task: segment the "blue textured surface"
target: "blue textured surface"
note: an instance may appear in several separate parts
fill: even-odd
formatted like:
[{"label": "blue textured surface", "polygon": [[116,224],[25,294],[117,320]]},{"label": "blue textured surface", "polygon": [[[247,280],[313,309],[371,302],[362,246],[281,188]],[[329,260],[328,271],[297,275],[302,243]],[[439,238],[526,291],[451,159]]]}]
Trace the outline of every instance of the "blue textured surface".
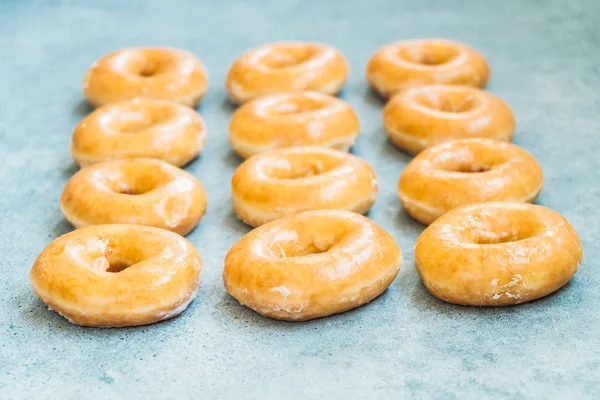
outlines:
[{"label": "blue textured surface", "polygon": [[[238,2],[160,1],[0,1],[0,398],[279,398],[458,398],[600,398],[600,278],[598,272],[600,136],[600,50],[600,2],[595,0],[501,1],[314,1],[282,0]],[[383,190],[370,216],[395,236],[405,255],[405,266],[388,292],[371,304],[356,311],[307,323],[286,323],[267,320],[240,306],[226,294],[221,281],[222,262],[228,248],[248,230],[231,214],[228,181],[238,162],[226,143],[228,122],[233,109],[226,101],[224,79],[229,64],[247,48],[280,39],[318,40],[339,47],[351,62],[352,74],[342,96],[355,107],[362,121],[362,132],[355,153],[373,163]],[[209,92],[199,110],[208,124],[208,144],[201,158],[186,168],[203,182],[209,194],[209,212],[189,238],[204,257],[203,285],[199,297],[182,316],[168,322],[134,329],[98,330],[74,326],[46,308],[33,294],[27,274],[38,253],[53,239],[71,229],[59,212],[58,197],[66,180],[76,171],[69,154],[70,134],[76,123],[89,111],[82,98],[82,78],[93,60],[117,48],[136,45],[169,45],[193,51],[207,64],[211,78]],[[563,213],[580,233],[586,254],[580,271],[567,287],[550,297],[518,307],[495,309],[466,308],[445,304],[430,297],[420,283],[413,264],[412,246],[422,227],[402,213],[396,194],[396,180],[409,157],[391,148],[382,129],[380,101],[368,92],[363,71],[369,56],[382,44],[400,39],[435,36],[463,40],[484,52],[493,68],[489,89],[509,102],[519,121],[515,142],[531,151],[543,167],[547,182],[538,202]]]}]

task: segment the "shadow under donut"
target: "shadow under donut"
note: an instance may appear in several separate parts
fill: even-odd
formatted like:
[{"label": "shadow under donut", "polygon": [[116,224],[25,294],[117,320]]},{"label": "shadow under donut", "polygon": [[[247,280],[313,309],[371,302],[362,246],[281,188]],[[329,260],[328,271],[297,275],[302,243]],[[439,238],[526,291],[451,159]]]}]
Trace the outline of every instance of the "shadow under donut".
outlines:
[{"label": "shadow under donut", "polygon": [[403,208],[398,199],[398,210],[396,214],[395,220],[398,226],[402,228],[403,232],[408,231],[416,235],[420,235],[427,226],[421,223],[410,216]]},{"label": "shadow under donut", "polygon": [[94,111],[94,108],[90,105],[84,100],[80,100],[75,106],[73,109],[73,114],[76,116],[80,118],[84,118],[85,117],[89,114]]},{"label": "shadow under donut", "polygon": [[61,168],[60,173],[61,176],[65,179],[70,179],[73,175],[79,171],[79,167],[74,163],[72,163],[65,167]]},{"label": "shadow under donut", "polygon": [[232,113],[236,111],[239,106],[231,101],[229,97],[226,97],[221,103],[221,111],[223,111],[227,113]]},{"label": "shadow under donut", "polygon": [[76,229],[63,217],[53,226],[52,230],[52,234],[53,238],[57,238],[74,230]]},{"label": "shadow under donut", "polygon": [[305,321],[286,321],[274,319],[263,316],[255,311],[243,305],[225,291],[221,299],[217,304],[215,308],[220,312],[232,320],[241,322],[252,327],[281,330],[314,328],[329,324],[337,325],[347,323],[349,319],[359,320],[363,318],[369,318],[369,313],[378,311],[373,308],[378,308],[381,313],[380,307],[385,307],[386,298],[391,298],[392,294],[387,294],[391,291],[388,289],[370,302],[356,308],[340,313]]},{"label": "shadow under donut", "polygon": [[364,92],[363,96],[363,100],[368,104],[372,106],[383,108],[384,107],[388,100],[388,99],[383,97],[370,87],[368,87]]},{"label": "shadow under donut", "polygon": [[568,288],[573,285],[570,280],[562,287],[556,291],[548,295],[538,299],[518,304],[506,306],[479,306],[459,305],[443,301],[434,296],[428,291],[421,279],[414,288],[411,294],[412,303],[421,311],[432,312],[438,315],[444,315],[451,319],[466,316],[470,317],[475,316],[488,316],[491,318],[501,318],[511,314],[524,312],[529,313],[531,307],[541,308],[548,307],[554,307],[560,302],[570,302],[570,299],[566,299],[572,291]]},{"label": "shadow under donut", "polygon": [[171,324],[183,324],[187,318],[195,318],[192,307],[200,298],[196,298],[181,314],[172,318],[145,325],[117,327],[102,327],[82,326],[72,323],[55,311],[51,309],[43,302],[39,298],[35,297],[32,301],[27,300],[22,303],[28,306],[23,307],[21,312],[24,318],[39,326],[44,326],[51,327],[52,330],[60,330],[69,335],[75,335],[80,334],[84,329],[86,335],[98,337],[110,337],[116,334],[123,335],[121,334],[135,333],[136,335],[150,329],[156,329],[160,327],[165,327],[169,328]]},{"label": "shadow under donut", "polygon": [[225,212],[225,216],[223,218],[223,224],[232,230],[243,235],[247,234],[249,232],[253,229],[251,226],[247,225],[239,219],[233,209],[229,209],[229,210]]},{"label": "shadow under donut", "polygon": [[240,157],[230,148],[226,152],[223,158],[223,162],[229,167],[236,169],[244,160]]}]

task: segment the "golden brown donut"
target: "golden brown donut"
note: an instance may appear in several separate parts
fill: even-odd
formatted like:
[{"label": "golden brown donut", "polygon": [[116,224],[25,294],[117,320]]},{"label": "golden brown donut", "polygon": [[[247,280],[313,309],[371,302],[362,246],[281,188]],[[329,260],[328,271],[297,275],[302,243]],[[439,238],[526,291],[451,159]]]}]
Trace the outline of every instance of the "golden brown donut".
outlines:
[{"label": "golden brown donut", "polygon": [[148,98],[175,101],[194,108],[201,100],[207,88],[208,78],[206,70],[202,63],[193,54],[180,49],[161,47],[140,47],[123,49],[108,54],[96,61],[87,72],[84,82],[84,94],[89,104],[96,107],[111,103],[138,98]]},{"label": "golden brown donut", "polygon": [[554,292],[567,283],[578,268],[583,254],[580,240],[575,230],[559,213],[544,207],[525,203],[492,202],[465,206],[448,212],[426,228],[416,242],[415,257],[417,270],[430,293],[442,300],[456,304],[479,306],[504,306],[532,301]]},{"label": "golden brown donut", "polygon": [[139,158],[109,161],[85,167],[78,172],[67,182],[60,199],[60,205],[65,218],[77,228],[90,225],[119,223],[147,225],[170,230],[183,235],[189,233],[198,223],[206,211],[207,203],[206,192],[200,183],[189,173],[159,160]]},{"label": "golden brown donut", "polygon": [[307,210],[326,209],[339,209],[352,211],[362,214],[366,213],[376,201],[378,190],[377,178],[372,168],[363,160],[350,154],[335,150],[317,147],[297,147],[275,150],[254,156],[242,163],[234,173],[231,185],[233,208],[239,218],[247,224],[255,227],[283,216]]},{"label": "golden brown donut", "polygon": [[404,90],[393,97],[386,105],[383,112],[384,124],[388,135],[394,145],[407,152],[413,154],[433,145],[457,139],[476,138],[486,138],[507,141],[512,139],[516,123],[512,110],[504,101],[490,93],[479,89],[465,86],[431,85]]},{"label": "golden brown donut", "polygon": [[233,149],[240,157],[244,158],[275,148],[295,146],[322,146],[347,151],[352,147],[356,140],[360,130],[358,117],[350,105],[344,101],[331,96],[314,92],[298,92],[294,93],[275,94],[259,98],[242,105],[233,115],[230,124],[230,141]]},{"label": "golden brown donut", "polygon": [[510,143],[484,139],[464,139],[445,143],[427,149],[415,157],[403,170],[398,183],[398,193],[402,204],[407,213],[424,224],[429,224],[446,212],[463,205],[492,201],[533,202],[543,188],[543,171],[533,156],[523,149]]},{"label": "golden brown donut", "polygon": [[278,42],[260,46],[245,53],[234,62],[229,71],[226,80],[226,86],[232,101],[236,103],[241,103],[263,95],[275,93],[297,91],[315,91],[333,95],[338,93],[346,82],[349,71],[348,63],[340,51],[330,46],[318,43],[298,42]]},{"label": "golden brown donut", "polygon": [[106,105],[94,111],[80,122],[75,129],[72,138],[71,152],[74,160],[80,167],[113,159],[128,158],[156,158],[177,166],[183,166],[198,156],[204,147],[206,139],[206,131],[204,121],[197,112],[190,108],[174,102],[145,99],[136,99]]},{"label": "golden brown donut", "polygon": [[397,275],[402,262],[401,252],[394,240],[387,232],[367,218],[352,212],[336,210],[316,210],[287,216],[254,229],[234,245],[227,254],[223,272],[223,279],[227,291],[242,304],[267,317],[283,320],[302,321],[343,312],[360,306],[371,301],[385,291]]},{"label": "golden brown donut", "polygon": [[452,84],[467,85],[480,88],[485,88],[489,75],[489,67],[484,57],[475,49],[457,42],[440,39],[402,41],[386,45],[379,49],[368,62],[366,73],[367,80],[373,89],[380,95],[386,98],[403,89],[430,84]]},{"label": "golden brown donut", "polygon": [[200,284],[201,258],[191,243],[180,236],[166,230],[136,225],[99,225],[83,228],[63,235],[48,245],[37,258],[30,272],[31,283],[36,293],[44,303],[74,324],[85,326],[116,327],[148,324],[175,317],[185,310],[195,297]]}]

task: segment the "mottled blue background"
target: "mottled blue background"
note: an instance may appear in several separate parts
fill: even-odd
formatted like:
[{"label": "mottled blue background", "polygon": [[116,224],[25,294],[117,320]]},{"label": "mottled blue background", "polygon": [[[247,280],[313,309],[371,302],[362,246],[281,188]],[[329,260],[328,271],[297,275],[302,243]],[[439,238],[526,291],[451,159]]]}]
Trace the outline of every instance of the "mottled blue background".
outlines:
[{"label": "mottled blue background", "polygon": [[[600,2],[595,0],[501,1],[309,1],[287,0],[255,1],[0,1],[0,398],[9,398],[343,398],[437,398],[441,399],[600,398],[599,226],[600,79]],[[383,190],[370,216],[394,235],[406,256],[403,269],[387,293],[369,305],[349,313],[307,323],[287,323],[267,320],[240,306],[226,294],[221,281],[222,261],[229,247],[249,229],[232,215],[229,197],[229,178],[239,162],[229,149],[226,130],[233,108],[227,103],[223,80],[232,61],[249,47],[280,39],[317,40],[339,47],[351,62],[352,72],[342,96],[357,109],[363,128],[354,152],[374,165]],[[76,327],[44,307],[31,290],[27,273],[35,258],[48,242],[71,229],[59,212],[58,197],[66,180],[76,171],[69,154],[71,130],[89,110],[82,98],[82,80],[88,66],[97,58],[117,48],[138,45],[168,45],[190,50],[202,59],[210,72],[210,88],[199,110],[208,125],[208,143],[203,155],[187,168],[207,187],[210,209],[198,228],[189,237],[204,258],[203,285],[198,298],[180,318],[156,325],[132,329],[102,330]],[[542,165],[547,179],[539,203],[563,213],[580,233],[585,251],[584,264],[569,285],[554,295],[531,304],[501,309],[464,308],[441,303],[427,294],[414,269],[412,247],[422,227],[402,213],[396,194],[397,177],[410,158],[391,147],[383,133],[381,117],[382,102],[369,93],[363,74],[368,57],[382,44],[400,39],[435,36],[461,40],[484,52],[493,68],[489,89],[513,106],[518,122],[515,143],[531,151]]]}]

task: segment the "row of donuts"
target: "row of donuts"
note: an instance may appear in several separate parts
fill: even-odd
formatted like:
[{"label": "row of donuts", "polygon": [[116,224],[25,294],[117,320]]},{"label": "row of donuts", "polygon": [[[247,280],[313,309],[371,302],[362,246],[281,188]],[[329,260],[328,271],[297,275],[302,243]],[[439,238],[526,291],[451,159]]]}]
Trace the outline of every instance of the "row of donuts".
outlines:
[{"label": "row of donuts", "polygon": [[[80,122],[75,129],[72,138],[71,153],[76,163],[83,167],[67,184],[61,197],[61,209],[68,220],[76,227],[106,223],[132,223],[155,226],[172,230],[183,235],[189,233],[199,221],[206,209],[206,196],[202,187],[194,178],[177,169],[161,165],[159,161],[129,159],[154,158],[181,167],[193,160],[203,149],[206,138],[206,129],[200,114],[177,102],[194,107],[202,98],[207,85],[207,73],[201,62],[189,53],[177,49],[145,48],[120,50],[103,57],[92,65],[84,81],[84,93],[89,103],[100,107]],[[283,147],[300,144],[319,144],[329,135],[343,133],[344,137],[339,146],[348,150],[356,138],[359,128],[358,118],[350,106],[341,100],[314,91],[275,95],[241,108],[231,122],[231,140],[233,147],[243,158],[272,147]],[[277,120],[268,117],[283,112],[290,115],[311,107],[324,111],[325,118],[313,118],[311,136],[304,131],[305,121],[301,118]],[[145,199],[117,195],[143,193],[153,191],[152,204],[143,204]],[[170,185],[161,185],[168,180],[159,176],[176,177]],[[266,143],[260,143],[261,137],[266,138]],[[341,81],[346,79],[347,67]],[[181,180],[189,185],[177,184]],[[104,207],[96,207],[99,201]],[[196,207],[184,207],[189,203]]]},{"label": "row of donuts", "polygon": [[[84,92],[91,105],[106,104],[81,121],[74,131],[71,152],[76,163],[83,166],[117,158],[156,158],[178,166],[185,165],[198,155],[204,147],[206,131],[202,118],[194,111],[171,101],[142,98],[138,96],[167,98],[194,106],[202,97],[207,85],[207,75],[202,63],[190,54],[176,49],[145,48],[120,50],[102,58],[92,65],[84,81]],[[353,109],[345,101],[317,92],[300,91],[266,95],[249,102],[236,111],[230,122],[230,137],[233,149],[243,158],[274,148],[307,145],[314,145],[349,150],[359,134],[359,120]],[[320,90],[334,87],[336,93],[346,80],[349,67],[340,52],[326,45],[299,43],[281,43],[260,47],[242,56],[232,66],[227,80],[231,95],[236,100],[253,98],[248,91],[242,94],[239,88],[245,86],[241,82],[248,72],[256,74],[256,65],[266,70],[254,82],[254,95],[300,87],[298,81],[310,83],[305,76],[316,78],[315,70],[321,78],[309,84]],[[140,214],[139,197],[120,207],[94,207],[94,199],[101,198],[103,193],[92,186],[101,183],[87,176],[118,176],[110,170],[136,170],[135,163],[122,161],[88,168],[81,171],[68,183],[61,199],[61,207],[65,215],[75,226],[125,221],[160,226],[186,235],[200,219],[206,208],[206,198],[200,185],[195,182],[197,188],[194,203],[202,204],[192,216],[181,213],[180,200],[163,203],[174,207],[150,207],[150,215]],[[377,190],[373,172],[365,163],[354,160],[373,176],[364,194],[359,192],[346,202],[334,201],[291,207],[275,203],[271,209],[286,210],[275,214],[270,210],[263,211],[277,216],[309,208],[340,208],[366,212],[374,202]],[[119,194],[140,193],[139,182],[148,179],[124,179],[120,177],[118,182],[102,183],[102,187],[110,186]],[[245,222],[252,220],[239,204],[250,202],[234,192],[234,208]],[[146,161],[136,169],[149,171],[150,162]],[[248,176],[243,171],[250,167],[245,165],[236,176]],[[122,203],[121,197],[108,196],[112,199]],[[292,192],[285,196],[288,202],[292,200]],[[191,177],[178,173],[184,177],[189,181]],[[179,192],[178,197],[189,197]],[[172,168],[168,174],[177,174]],[[346,204],[358,204],[352,208]],[[131,172],[120,175],[132,176]],[[337,200],[339,196],[328,196]]]},{"label": "row of donuts", "polygon": [[[384,291],[399,271],[401,260],[400,252],[390,235],[363,216],[341,211],[311,211],[280,218],[307,209],[338,208],[364,213],[372,206],[377,194],[377,182],[373,172],[366,162],[346,153],[317,147],[293,147],[272,150],[251,158],[239,167],[232,180],[232,202],[238,217],[255,227],[274,219],[279,220],[252,231],[231,249],[225,261],[224,280],[227,290],[242,303],[265,315],[282,319],[308,319],[343,311],[364,304]],[[61,204],[65,212],[64,199],[74,198],[65,194],[69,186],[83,194],[102,193],[101,197],[80,198],[73,202],[96,213],[97,209],[108,209],[116,214],[122,210],[131,210],[123,222],[144,224],[134,218],[153,208],[156,215],[145,224],[156,225],[184,234],[191,230],[197,221],[177,224],[191,204],[203,204],[198,221],[207,206],[203,190],[191,175],[182,180],[173,179],[175,172],[184,176],[185,172],[155,160],[135,160],[114,161],[82,169],[65,188]],[[358,133],[358,120],[350,107],[339,99],[313,92],[295,92],[263,96],[240,107],[232,118],[230,130],[233,148],[243,157],[275,148],[312,144],[347,150],[354,142]],[[572,275],[576,256],[575,250],[559,281],[549,285],[543,270],[539,281],[547,284],[546,291],[532,289],[528,295],[521,297],[521,289],[527,286],[528,279],[506,277],[507,271],[492,270],[496,284],[482,292],[479,282],[472,282],[465,293],[479,293],[476,297],[457,299],[439,294],[420,270],[426,284],[432,293],[446,300],[463,304],[494,305],[512,304],[537,298],[557,289]],[[135,307],[113,307],[115,311],[108,316],[105,303],[100,313],[94,314],[88,307],[86,317],[63,308],[61,312],[77,323],[96,325],[126,325],[152,322],[176,315],[192,300],[198,281],[192,279],[180,301],[158,313],[150,312],[134,317]],[[173,119],[169,112],[123,112],[114,104],[114,111],[96,117],[98,130],[109,129],[109,135],[117,139],[108,158],[133,156],[114,149],[125,135],[136,131],[136,136]],[[296,74],[298,57],[305,63],[320,53],[296,53],[281,50],[270,57],[277,71],[293,69]],[[352,274],[340,275],[336,282],[318,282],[309,275],[317,264],[324,274],[344,270],[357,259],[353,255],[360,247],[367,258]],[[424,98],[442,107],[421,107],[427,112],[444,116],[455,107],[454,97],[434,97],[427,95],[407,104],[422,106]],[[113,268],[115,254],[120,252],[107,240],[95,247],[104,249],[94,263],[111,272],[121,271],[120,262]],[[472,161],[457,165],[430,165],[424,169],[457,173],[478,170]],[[179,202],[170,189],[195,187],[200,194]],[[162,74],[160,65],[141,66],[138,73],[146,78]],[[451,161],[453,152],[465,153],[465,149],[447,147],[439,151],[439,160]],[[299,268],[296,274],[274,274],[273,269],[282,270],[281,266],[291,262]],[[463,146],[479,145],[478,153],[485,153],[485,146],[497,144],[490,141],[465,140]],[[77,226],[89,225],[88,219],[79,225],[82,216],[66,212],[65,216]],[[87,229],[92,236],[110,236],[106,227]],[[141,109],[157,100],[137,100],[127,103]],[[152,136],[151,143],[177,129],[172,126]],[[319,139],[323,132],[331,132],[327,142],[316,143],[304,140]],[[57,307],[40,288],[35,290],[53,309]],[[140,236],[151,235],[146,228],[131,226],[127,230],[139,231]],[[504,143],[509,158],[513,157],[516,146]],[[164,159],[171,144],[155,149]],[[77,162],[84,165],[98,159],[97,154]],[[262,143],[248,143],[247,137],[269,139]],[[433,88],[443,93],[449,87],[426,86],[415,89]],[[236,117],[241,131],[239,138],[234,135]],[[85,152],[78,152],[74,133],[74,159]],[[425,57],[429,64],[436,65],[435,55]],[[92,171],[78,182],[74,179],[85,171]],[[79,126],[84,130],[94,125],[85,121]],[[537,212],[555,222],[557,216]],[[168,106],[175,109],[180,106],[163,102],[160,108]],[[107,173],[103,168],[112,163],[115,169]],[[513,206],[497,204],[489,206],[503,209]],[[578,244],[576,234],[566,242]],[[149,298],[138,309],[148,309]],[[265,250],[259,254],[250,250],[257,247]],[[265,285],[265,276],[271,276],[274,280]],[[184,120],[194,120],[197,115],[189,114]],[[141,149],[132,140],[130,149]],[[237,97],[250,99],[247,91]],[[328,259],[313,259],[319,253]],[[290,137],[298,140],[292,143],[284,141]],[[187,93],[184,98],[201,98]],[[456,112],[465,112],[463,103]],[[120,259],[130,259],[121,251]],[[439,268],[442,257],[432,268]],[[248,134],[243,127],[255,129]],[[346,227],[338,232],[333,226]],[[457,94],[459,103],[466,99]],[[125,199],[129,202],[127,207],[122,206]],[[104,137],[95,144],[105,143]],[[115,228],[121,233],[126,227]],[[283,137],[283,143],[276,142]]]},{"label": "row of donuts", "polygon": [[[340,100],[310,91],[334,94],[341,89],[348,76],[348,64],[339,51],[321,44],[293,42],[266,45],[250,51],[235,61],[228,74],[226,85],[232,99],[239,102],[267,96],[242,107],[234,114],[229,128],[233,149],[244,158],[270,148],[294,145],[317,145],[347,150],[356,139],[359,129],[358,120],[350,105]],[[484,86],[487,81],[489,72],[485,59],[474,50],[458,43],[440,40],[408,41],[386,46],[375,53],[368,64],[367,77],[373,88],[384,96],[403,89],[401,94],[387,104],[384,114],[386,130],[396,145],[412,153],[453,137],[487,137],[507,141],[512,137],[515,123],[511,110],[504,102],[491,94],[464,85]],[[89,70],[84,81],[84,92],[90,104],[99,105],[140,98],[167,99],[195,107],[206,91],[208,77],[202,63],[192,55],[181,50],[158,48],[121,49],[98,60]],[[75,134],[73,145],[74,159],[80,163],[108,158],[101,152],[115,152],[114,146],[99,146],[99,136],[91,133],[88,140]],[[174,110],[160,110],[138,106],[146,124],[151,124],[152,119],[166,119]],[[203,147],[202,135],[197,143],[192,142],[182,158],[168,161],[181,165],[191,160]],[[130,146],[117,149],[125,156],[166,157],[161,149],[141,154]],[[136,107],[124,104],[100,113],[103,120],[127,111],[133,112]],[[280,128],[291,129],[287,135],[280,135]],[[320,111],[310,115],[309,121],[305,114],[309,111]],[[278,126],[276,122],[286,122],[285,127]],[[454,113],[452,120],[444,113]],[[325,122],[323,115],[330,116]]]},{"label": "row of donuts", "polygon": [[[174,101],[141,96],[100,105],[107,100],[94,101],[89,97],[90,77],[103,64],[101,60],[92,67],[85,80],[85,92],[89,102],[100,107],[79,123],[72,136],[72,155],[77,164],[84,167],[68,181],[61,196],[61,208],[66,218],[78,229],[55,240],[40,254],[30,273],[33,289],[45,303],[75,324],[91,326],[124,326],[146,324],[173,317],[181,313],[196,296],[202,264],[200,257],[190,242],[166,229],[185,235],[194,227],[206,210],[206,193],[194,177],[177,168],[191,161],[203,148],[206,136],[204,123],[197,113]],[[388,286],[370,292],[366,300],[354,298],[329,305],[323,301],[295,308],[286,285],[271,288],[267,294],[290,296],[290,306],[282,308],[266,304],[265,315],[272,311],[274,317],[297,320],[318,317],[355,307],[376,296]],[[383,267],[388,273],[388,281],[396,275],[401,263],[401,255],[392,238],[368,219],[354,213],[340,214],[318,216],[320,223],[337,221],[336,226],[370,226],[388,243],[390,259]],[[148,88],[165,87],[165,79],[160,86],[151,77],[165,66],[153,64],[138,66],[144,93],[152,92]],[[232,269],[237,264],[225,261],[224,282],[230,293],[236,292],[236,274]],[[109,93],[130,90],[117,79],[108,78],[104,84],[104,91]],[[285,243],[276,245],[279,256],[291,255],[295,247]],[[194,105],[203,94],[185,94],[186,105]],[[314,148],[338,156],[354,157],[334,150]],[[366,232],[368,240],[364,243],[372,243],[373,232]],[[313,290],[329,290],[318,285],[312,285]],[[121,67],[129,62],[123,59],[116,63]],[[241,253],[232,248],[228,255]],[[246,263],[248,256],[240,258],[240,263]],[[145,49],[151,54],[156,55],[154,49]],[[373,275],[381,268],[378,262]],[[371,168],[361,161],[369,173]],[[132,72],[127,65],[125,74]]]},{"label": "row of donuts", "polygon": [[[208,86],[208,73],[200,60],[189,52],[175,48],[139,47],[119,50],[104,56],[92,64],[84,80],[84,94],[88,102],[95,107],[135,98],[151,98],[174,101],[193,107],[200,103]],[[225,84],[232,101],[239,104],[268,94],[286,92],[313,91],[334,95],[340,92],[348,78],[349,70],[348,62],[339,50],[325,44],[302,42],[278,42],[260,46],[245,53],[234,61],[228,72]],[[440,39],[408,40],[387,45],[379,49],[368,62],[366,76],[371,86],[383,97],[387,98],[404,88],[432,84],[464,85],[481,88],[485,87],[489,76],[489,68],[484,57],[474,49],[456,42]]]},{"label": "row of donuts", "polygon": [[[414,250],[416,268],[425,286],[432,295],[444,301],[462,305],[487,306],[507,306],[535,300],[554,292],[566,284],[579,268],[583,255],[581,242],[577,233],[564,217],[551,209],[533,204],[543,186],[543,171],[532,155],[523,149],[508,142],[512,139],[516,125],[512,110],[503,100],[483,90],[489,77],[489,68],[484,57],[472,48],[452,42],[435,40],[422,45],[420,50],[400,42],[384,47],[368,62],[367,75],[372,88],[384,97],[391,97],[383,109],[384,125],[391,142],[399,148],[416,156],[403,170],[398,183],[398,195],[405,211],[414,218],[428,226],[417,239]],[[417,67],[406,65],[406,61],[421,64]]]},{"label": "row of donuts", "polygon": [[[464,45],[443,40],[401,42],[384,47],[373,56],[368,65],[367,76],[373,87],[383,95],[388,95],[402,87],[409,86],[388,102],[383,113],[386,130],[395,145],[413,153],[435,144],[462,137],[478,137],[511,140],[515,124],[511,110],[503,101],[484,91],[467,86],[423,85],[431,82],[462,83],[484,86],[490,73],[485,59],[474,50]],[[202,119],[193,111],[170,102],[138,99],[103,106],[80,123],[73,134],[72,153],[77,163],[82,165],[118,157],[143,157],[158,158],[179,166],[186,164],[202,150],[206,135]],[[232,116],[229,130],[232,147],[243,158],[274,148],[312,145],[348,150],[356,140],[359,132],[358,116],[345,101],[317,92],[300,91],[264,95],[243,105]],[[347,64],[339,51],[324,45],[295,42],[262,46],[245,54],[234,63],[228,75],[227,84],[232,98],[238,101],[274,91],[302,88],[297,82],[309,82],[306,76],[322,80],[311,81],[315,89],[337,92],[347,77]],[[457,196],[439,196],[439,182],[431,180],[430,168],[417,168],[431,157],[423,156],[403,174],[399,191],[402,203],[411,215],[422,222],[428,223],[449,209],[481,199],[532,201],[542,188],[542,171],[529,154],[514,146],[484,142],[465,142],[445,148],[443,154],[461,154],[457,146],[502,158],[502,154],[519,154],[519,163],[508,172],[523,171],[523,165],[527,166],[528,185],[521,185],[517,176],[507,185],[498,185],[495,192],[476,190],[454,190]],[[200,99],[206,86],[206,72],[200,61],[185,52],[162,49],[127,49],[106,56],[93,65],[85,79],[85,93],[91,104],[107,102],[105,91],[98,91],[100,77],[118,82],[107,86],[124,98],[143,92],[155,96],[168,96],[159,90],[176,78],[164,76],[184,69],[190,73],[189,82],[198,82],[195,92],[186,92],[173,99]],[[137,86],[133,85],[130,76],[123,85],[109,72],[129,64],[127,70],[136,72],[142,77]],[[355,209],[324,202],[307,207],[299,205],[288,212],[311,208],[344,208],[358,211],[364,208]],[[241,92],[246,74],[255,75],[253,90]],[[100,214],[93,222],[119,221]],[[437,180],[456,184],[458,180],[446,175]],[[240,203],[245,201],[234,192],[234,207]],[[137,87],[139,92],[123,91],[122,86]],[[274,203],[270,209],[282,209],[285,205]],[[237,213],[247,222],[251,220],[242,211]],[[65,198],[66,215],[72,214]],[[147,78],[162,79],[161,85]],[[98,100],[97,92],[103,94],[102,100]],[[145,63],[138,60],[143,56],[147,58]],[[187,82],[179,77],[176,82]]]},{"label": "row of donuts", "polygon": [[[60,207],[65,218],[77,229],[54,240],[41,252],[29,273],[34,291],[45,304],[72,323],[83,326],[110,327],[133,326],[153,323],[177,316],[195,299],[199,288],[202,260],[194,246],[180,235],[186,235],[196,226],[206,210],[207,198],[205,190],[195,177],[178,167],[191,162],[203,150],[206,139],[206,128],[203,120],[195,110],[186,106],[195,106],[201,99],[207,86],[207,75],[201,63],[187,52],[174,49],[132,49],[113,53],[95,62],[87,73],[84,83],[84,92],[89,104],[98,108],[80,122],[72,134],[71,153],[74,160],[81,168],[65,185],[60,198]],[[182,74],[168,73],[174,65]]]},{"label": "row of donuts", "polygon": [[[398,182],[398,194],[406,213],[428,226],[415,244],[415,265],[426,287],[435,297],[461,305],[494,306],[518,304],[548,295],[564,285],[577,270],[583,256],[579,236],[566,220],[553,210],[532,204],[544,186],[542,169],[530,153],[508,142],[512,139],[516,123],[511,109],[503,100],[484,90],[489,77],[489,67],[484,57],[477,51],[465,45],[445,40],[396,42],[377,51],[367,65],[367,81],[381,97],[391,97],[383,109],[384,126],[392,143],[404,151],[417,155],[404,169]],[[367,182],[356,188],[366,167],[356,164],[349,175],[339,173],[344,167],[329,166],[307,148],[296,147],[256,155],[242,164],[233,177],[234,209],[247,207],[247,198],[263,206],[254,214],[273,219],[281,217],[281,210],[297,212],[306,209],[340,208],[363,213],[373,204],[376,196],[376,181],[369,192]],[[335,121],[331,103],[315,104],[315,95],[308,92],[282,95],[266,95],[252,100],[252,93],[240,94],[240,87],[227,83],[232,99],[248,101],[232,116],[232,126],[237,129],[231,143],[241,157],[249,156],[247,141],[259,136],[261,141],[256,152],[279,146],[280,132],[298,132],[283,147],[313,144],[347,150],[356,138],[341,126],[331,130],[332,136],[321,137],[316,127],[332,126]],[[257,307],[257,296],[229,291],[243,303],[265,314],[264,307]],[[301,80],[307,57],[303,56],[294,76],[285,75],[289,82]],[[236,121],[240,115],[250,115],[252,129],[249,133],[242,130],[245,125]],[[332,206],[330,198],[354,200],[354,206]],[[283,174],[300,178],[291,183],[269,179]],[[345,181],[347,191],[338,190],[327,177]],[[291,210],[285,209],[303,193],[302,202]],[[241,151],[234,143],[241,137],[247,140]],[[339,91],[338,81],[330,80],[323,92],[334,86]],[[289,306],[287,295],[276,307]],[[294,58],[278,60],[287,67]],[[265,190],[275,196],[260,196],[259,190]],[[353,121],[349,113],[339,120]],[[255,219],[248,222],[253,225],[264,223]],[[289,192],[290,199],[279,194]],[[244,272],[251,273],[251,265]]]}]

